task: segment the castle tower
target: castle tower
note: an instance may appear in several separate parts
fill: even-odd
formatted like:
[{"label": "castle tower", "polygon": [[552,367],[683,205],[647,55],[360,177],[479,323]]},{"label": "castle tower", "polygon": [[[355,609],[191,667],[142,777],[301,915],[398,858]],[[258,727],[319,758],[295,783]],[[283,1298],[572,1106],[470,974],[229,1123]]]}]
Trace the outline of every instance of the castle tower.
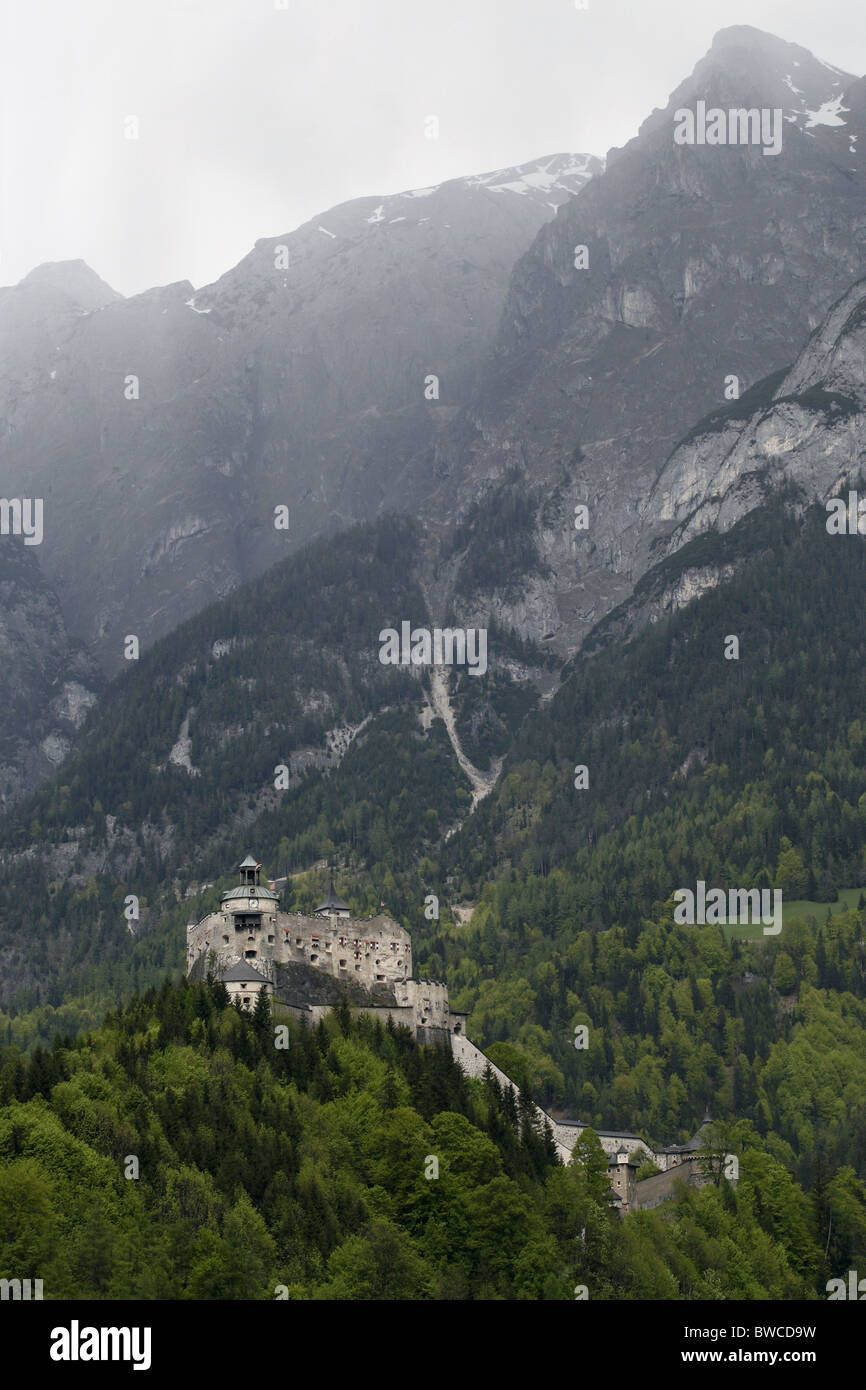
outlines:
[{"label": "castle tower", "polygon": [[220,977],[227,990],[231,1002],[240,1001],[241,1007],[251,1009],[259,992],[263,990],[266,995],[273,994],[273,985],[268,979],[246,961],[240,961],[222,973]]},{"label": "castle tower", "polygon": [[277,915],[279,907],[279,895],[260,883],[261,863],[248,854],[239,866],[240,884],[222,895],[220,909],[222,943],[213,943],[233,947],[243,959],[251,962],[258,959],[261,946],[274,944],[277,930]]}]

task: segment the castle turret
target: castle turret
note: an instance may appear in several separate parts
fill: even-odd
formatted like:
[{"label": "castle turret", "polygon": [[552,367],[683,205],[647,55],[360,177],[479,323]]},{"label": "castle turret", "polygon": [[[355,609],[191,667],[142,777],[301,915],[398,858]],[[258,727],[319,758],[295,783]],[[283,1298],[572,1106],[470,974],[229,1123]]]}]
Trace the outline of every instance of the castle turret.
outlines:
[{"label": "castle turret", "polygon": [[256,862],[252,856],[248,854],[239,867],[241,878],[241,884],[252,886],[258,886],[260,881],[261,861]]},{"label": "castle turret", "polygon": [[315,916],[333,916],[347,918],[351,916],[351,909],[335,894],[333,880],[331,880],[328,894],[315,910]]}]

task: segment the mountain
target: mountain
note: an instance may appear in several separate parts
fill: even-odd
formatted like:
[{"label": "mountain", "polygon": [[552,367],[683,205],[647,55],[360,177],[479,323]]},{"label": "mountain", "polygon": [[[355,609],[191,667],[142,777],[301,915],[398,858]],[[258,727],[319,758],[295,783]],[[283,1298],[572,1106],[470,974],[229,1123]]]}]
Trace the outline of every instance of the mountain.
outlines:
[{"label": "mountain", "polygon": [[[449,699],[418,669],[381,663],[381,629],[426,619],[422,569],[424,538],[418,522],[390,516],[309,546],[189,620],[148,650],[108,687],[59,774],[0,824],[0,1003],[15,1010],[45,1008],[49,1017],[92,1018],[94,1002],[125,991],[124,981],[180,964],[179,946],[187,913],[236,862],[235,838],[257,828],[274,846],[279,866],[322,862],[345,836],[366,862],[380,862],[380,872],[363,888],[358,910],[404,900],[395,877],[456,828],[472,807],[472,791],[443,718]],[[493,630],[489,635],[490,669],[481,692],[457,698],[471,702],[471,751],[500,757],[544,682],[544,656]],[[25,941],[18,930],[15,904],[24,882],[40,886],[36,934]],[[128,892],[140,899],[140,922],[131,932],[121,909]],[[298,884],[304,898],[319,889]]]},{"label": "mountain", "polygon": [[[67,626],[110,672],[121,668],[126,634],[147,643],[308,540],[389,507],[401,489],[402,461],[421,448],[470,393],[497,322],[511,268],[545,220],[602,167],[590,156],[556,155],[537,162],[389,197],[369,197],[340,205],[285,236],[262,240],[235,269],[202,291],[183,281],[122,300],[79,262],[40,267],[12,290],[0,291],[0,488],[5,496],[38,495],[45,499],[45,537],[39,556],[41,570],[58,594]],[[425,377],[440,377],[439,400],[425,400]],[[276,530],[274,508],[289,507],[289,529]]]},{"label": "mountain", "polygon": [[[719,32],[708,53],[624,149],[610,151],[604,172],[557,212],[514,268],[493,356],[476,399],[437,440],[432,458],[417,463],[440,476],[432,514],[462,515],[491,484],[516,470],[542,495],[532,523],[541,564],[516,605],[487,593],[501,619],[569,654],[597,622],[623,600],[654,561],[653,544],[671,528],[645,504],[672,450],[696,421],[788,364],[834,303],[866,269],[861,230],[866,216],[866,168],[857,152],[866,139],[866,82],[830,67],[804,49],[747,26]],[[760,144],[676,144],[679,110],[697,111],[699,101],[711,109],[763,108],[781,111],[781,151],[767,154]],[[574,529],[577,505],[589,507],[588,530]]]}]

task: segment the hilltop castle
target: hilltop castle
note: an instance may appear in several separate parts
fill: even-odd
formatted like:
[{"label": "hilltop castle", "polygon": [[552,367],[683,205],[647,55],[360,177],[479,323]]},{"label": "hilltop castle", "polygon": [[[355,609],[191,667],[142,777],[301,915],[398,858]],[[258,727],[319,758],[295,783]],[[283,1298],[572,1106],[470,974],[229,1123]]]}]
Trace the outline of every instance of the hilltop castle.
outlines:
[{"label": "hilltop castle", "polygon": [[[411,935],[385,913],[359,919],[335,893],[333,883],[312,916],[280,911],[277,882],[261,883],[261,863],[248,854],[239,867],[240,883],[222,895],[219,909],[187,927],[187,976],[202,980],[210,972],[224,983],[232,1001],[251,1009],[260,990],[273,997],[292,1017],[313,1025],[345,997],[354,1011],[408,1026],[419,1042],[447,1045],[467,1075],[482,1077],[489,1068],[502,1086],[518,1089],[466,1036],[466,1015],[452,1012],[445,982],[413,978]],[[709,1115],[688,1144],[657,1149],[638,1135],[619,1131],[595,1130],[607,1157],[614,1204],[623,1216],[631,1210],[655,1206],[671,1197],[675,1177],[697,1187],[707,1181],[700,1160],[710,1119]],[[555,1121],[536,1105],[538,1117],[550,1124],[560,1159],[568,1164],[578,1138],[589,1127],[581,1122]],[[645,1153],[661,1171],[637,1183],[635,1154]]]},{"label": "hilltop castle", "polygon": [[278,892],[261,881],[261,864],[248,855],[239,867],[241,882],[221,896],[220,910],[187,927],[187,960],[189,976],[201,978],[210,970],[224,982],[231,998],[239,997],[242,1004],[251,1007],[260,989],[274,996],[292,1013],[314,1022],[344,995],[357,1011],[371,1013],[407,1025],[420,1041],[432,1042],[465,1033],[465,1016],[451,1011],[445,982],[413,979],[411,935],[384,912],[368,918],[354,918],[349,907],[335,894],[333,885],[312,916],[280,911]]}]

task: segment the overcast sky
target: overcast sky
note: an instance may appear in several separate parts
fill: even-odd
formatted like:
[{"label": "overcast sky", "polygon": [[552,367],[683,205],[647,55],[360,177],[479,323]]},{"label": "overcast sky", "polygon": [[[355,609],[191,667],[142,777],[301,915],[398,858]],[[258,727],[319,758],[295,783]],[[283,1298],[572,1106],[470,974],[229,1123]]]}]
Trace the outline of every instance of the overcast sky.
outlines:
[{"label": "overcast sky", "polygon": [[[0,0],[0,284],[13,283],[42,261],[81,257],[124,295],[182,278],[206,284],[239,260],[259,237],[281,234],[334,204],[356,196],[391,193],[566,150],[601,154],[631,138],[643,118],[690,72],[720,28],[744,22],[769,30],[858,75],[866,71],[866,26],[860,0],[590,0],[586,11],[570,0],[284,0],[205,0]],[[430,114],[439,117],[439,140],[425,139],[424,122]],[[125,138],[124,121],[137,117],[140,138]]]}]

